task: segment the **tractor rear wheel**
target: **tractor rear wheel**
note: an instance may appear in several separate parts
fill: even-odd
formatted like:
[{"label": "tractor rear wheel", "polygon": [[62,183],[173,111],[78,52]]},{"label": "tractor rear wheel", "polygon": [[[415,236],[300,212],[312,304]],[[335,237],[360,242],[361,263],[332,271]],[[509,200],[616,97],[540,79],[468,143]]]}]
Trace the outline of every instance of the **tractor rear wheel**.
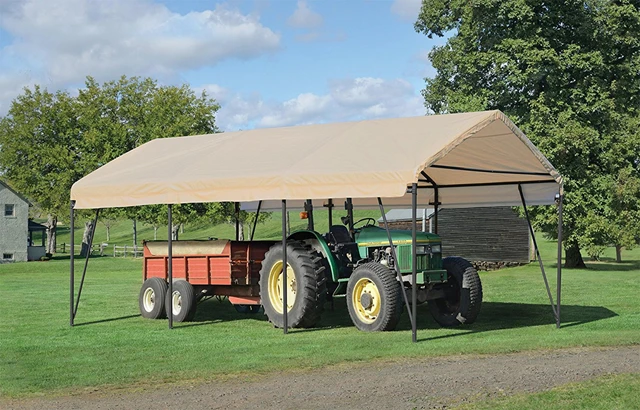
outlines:
[{"label": "tractor rear wheel", "polygon": [[440,285],[436,288],[444,291],[445,297],[428,301],[428,307],[435,321],[444,327],[454,327],[464,323],[469,324],[473,323],[476,319],[480,311],[483,295],[481,281],[476,269],[465,259],[458,257],[448,257],[443,259],[443,268],[447,270],[448,279],[447,283]]},{"label": "tractor rear wheel", "polygon": [[195,315],[197,304],[196,297],[193,286],[188,282],[184,280],[178,280],[173,283],[172,290],[172,294],[167,293],[165,301],[165,307],[168,315],[171,314],[170,309],[170,302],[172,298],[173,321],[180,322],[192,321]]},{"label": "tractor rear wheel", "polygon": [[157,319],[166,317],[164,303],[167,291],[167,282],[158,277],[153,277],[144,281],[139,294],[139,309],[143,318]]},{"label": "tractor rear wheel", "polygon": [[401,293],[402,289],[394,273],[387,267],[378,263],[367,263],[355,269],[349,280],[347,288],[347,305],[351,319],[357,328],[363,331],[387,331],[395,329],[400,317],[402,308]]},{"label": "tractor rear wheel", "polygon": [[260,273],[260,288],[261,302],[265,313],[274,326],[282,328],[284,324],[283,301],[285,291],[287,296],[287,311],[288,327],[301,327],[306,328],[315,326],[320,317],[326,297],[326,287],[325,268],[319,257],[313,255],[300,241],[290,241],[287,245],[287,280],[284,284],[282,244],[274,244],[265,255]]}]

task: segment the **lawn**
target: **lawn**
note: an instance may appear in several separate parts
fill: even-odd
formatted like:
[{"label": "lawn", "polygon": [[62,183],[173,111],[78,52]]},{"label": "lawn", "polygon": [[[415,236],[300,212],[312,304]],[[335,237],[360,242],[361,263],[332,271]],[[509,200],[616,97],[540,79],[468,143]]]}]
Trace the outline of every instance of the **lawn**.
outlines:
[{"label": "lawn", "polygon": [[[612,263],[613,250],[608,250],[602,263],[590,263],[587,270],[565,270],[563,278],[563,327],[557,330],[537,264],[481,274],[485,297],[480,317],[474,325],[453,329],[440,329],[431,318],[425,305],[418,308],[419,343],[411,343],[410,326],[405,313],[397,332],[361,333],[350,323],[344,300],[337,300],[334,311],[326,311],[318,328],[309,330],[293,330],[287,335],[272,327],[263,315],[239,315],[228,302],[214,299],[201,303],[194,323],[178,324],[174,330],[167,330],[167,321],[141,319],[137,304],[141,275],[142,259],[97,257],[91,259],[75,327],[69,327],[68,257],[61,257],[50,261],[0,265],[0,310],[4,312],[0,334],[0,396],[11,397],[63,393],[96,386],[120,386],[195,379],[203,380],[227,377],[246,377],[267,372],[314,368],[342,362],[477,353],[497,353],[581,346],[627,345],[640,342],[640,302],[637,296],[640,276],[640,250],[625,252],[626,263]],[[544,242],[542,256],[555,279],[554,243]],[[76,269],[81,272],[83,261],[77,261]]]}]

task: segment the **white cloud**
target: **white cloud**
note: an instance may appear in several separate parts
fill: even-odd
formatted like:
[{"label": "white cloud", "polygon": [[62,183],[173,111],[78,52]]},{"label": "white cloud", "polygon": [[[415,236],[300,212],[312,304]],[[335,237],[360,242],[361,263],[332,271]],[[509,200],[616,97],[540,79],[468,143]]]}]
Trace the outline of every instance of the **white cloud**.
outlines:
[{"label": "white cloud", "polygon": [[[181,14],[170,11],[166,6],[147,0],[112,0],[104,1],[82,0],[25,0],[12,2],[0,1],[0,28],[11,36],[11,43],[0,49],[0,69],[8,77],[25,77],[19,73],[28,71],[31,80],[47,84],[53,89],[80,83],[88,75],[96,77],[99,81],[116,78],[123,74],[132,75],[146,75],[173,80],[183,71],[213,65],[227,59],[248,59],[279,50],[281,36],[262,24],[256,14],[244,15],[238,10],[223,4],[216,5],[215,9]],[[0,81],[0,99],[15,91]]]},{"label": "white cloud", "polygon": [[[302,93],[296,97],[283,102],[265,101],[259,95],[243,96],[239,94],[232,95],[228,90],[221,89],[217,94],[211,93],[213,97],[217,98],[222,107],[217,116],[218,126],[223,130],[230,131],[260,127],[271,127],[380,118],[424,115],[425,111],[422,98],[407,81],[396,79],[388,80],[377,78],[364,77],[351,79],[334,80],[328,83],[328,92],[324,94]],[[207,86],[214,90],[219,86]]]},{"label": "white cloud", "polygon": [[289,25],[296,28],[307,29],[312,29],[320,27],[323,25],[323,17],[318,13],[311,10],[308,6],[306,0],[299,0],[297,3],[297,8],[287,21]]},{"label": "white cloud", "polygon": [[394,0],[391,6],[391,11],[402,19],[406,21],[412,22],[412,23],[416,21],[420,11],[422,3],[422,0]]}]

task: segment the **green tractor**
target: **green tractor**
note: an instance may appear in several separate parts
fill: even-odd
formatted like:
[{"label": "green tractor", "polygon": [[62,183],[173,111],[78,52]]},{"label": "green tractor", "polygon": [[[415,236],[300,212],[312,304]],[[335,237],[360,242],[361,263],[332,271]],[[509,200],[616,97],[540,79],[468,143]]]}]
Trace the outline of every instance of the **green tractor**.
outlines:
[{"label": "green tractor", "polygon": [[[395,329],[404,307],[405,295],[411,295],[412,269],[412,243],[411,230],[389,230],[395,250],[389,246],[387,230],[377,226],[374,219],[366,218],[353,223],[351,217],[342,217],[343,225],[332,225],[328,233],[321,234],[313,230],[312,221],[309,229],[293,233],[288,237],[287,252],[287,283],[283,284],[282,244],[274,244],[265,255],[260,273],[260,286],[261,302],[270,321],[277,327],[283,327],[283,295],[287,291],[287,315],[289,327],[313,327],[319,319],[327,300],[345,297],[351,319],[357,328],[364,331],[386,331]],[[417,304],[427,303],[434,320],[442,326],[449,327],[473,323],[476,319],[482,303],[482,285],[476,269],[465,259],[458,257],[442,257],[441,239],[437,234],[417,232]]]}]

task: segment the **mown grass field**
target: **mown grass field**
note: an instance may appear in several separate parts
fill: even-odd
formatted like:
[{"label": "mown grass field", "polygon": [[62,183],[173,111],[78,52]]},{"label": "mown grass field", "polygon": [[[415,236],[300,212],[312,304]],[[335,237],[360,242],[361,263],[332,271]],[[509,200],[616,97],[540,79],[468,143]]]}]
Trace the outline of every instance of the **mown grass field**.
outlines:
[{"label": "mown grass field", "polygon": [[[624,252],[627,262],[615,264],[611,248],[602,262],[589,264],[589,269],[564,271],[563,282],[562,330],[556,328],[537,264],[481,274],[485,297],[480,317],[474,325],[453,329],[442,329],[431,319],[425,306],[418,307],[419,343],[411,343],[409,322],[405,314],[397,331],[384,333],[361,333],[351,323],[343,300],[337,300],[334,311],[326,311],[317,329],[292,331],[287,335],[269,325],[264,315],[239,315],[228,302],[212,299],[200,304],[195,323],[176,324],[175,330],[168,330],[166,321],[141,319],[138,310],[138,294],[141,283],[141,259],[96,257],[91,259],[75,327],[69,327],[69,257],[63,256],[50,261],[0,265],[0,311],[4,312],[0,332],[0,396],[14,397],[67,392],[97,386],[126,386],[170,381],[223,378],[229,376],[250,378],[255,374],[313,368],[342,362],[473,353],[496,353],[581,346],[627,345],[640,342],[640,301],[638,295],[640,272],[640,250]],[[553,287],[555,275],[555,243],[544,241],[542,249]],[[76,270],[81,272],[83,261],[77,261]]]}]

